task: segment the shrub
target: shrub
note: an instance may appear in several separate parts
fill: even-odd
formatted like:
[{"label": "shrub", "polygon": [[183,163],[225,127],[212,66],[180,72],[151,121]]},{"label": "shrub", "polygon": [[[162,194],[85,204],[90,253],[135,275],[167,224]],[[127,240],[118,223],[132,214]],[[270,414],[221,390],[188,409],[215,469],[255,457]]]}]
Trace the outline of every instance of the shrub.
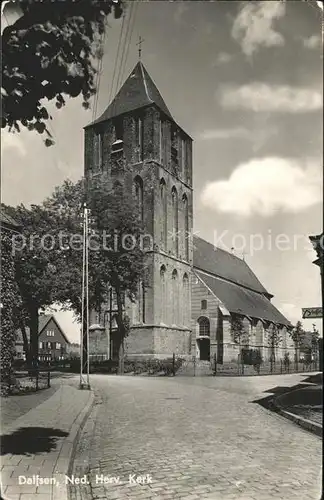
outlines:
[{"label": "shrub", "polygon": [[[173,373],[173,358],[167,358],[163,360],[158,359],[136,360],[125,360],[124,369],[125,373],[132,373],[136,374],[147,373],[150,375],[154,375],[161,372],[168,376]],[[180,368],[183,362],[182,358],[175,359],[174,368],[175,372]]]},{"label": "shrub", "polygon": [[118,361],[114,360],[105,360],[101,361],[90,361],[90,372],[93,373],[117,373],[118,365]]}]

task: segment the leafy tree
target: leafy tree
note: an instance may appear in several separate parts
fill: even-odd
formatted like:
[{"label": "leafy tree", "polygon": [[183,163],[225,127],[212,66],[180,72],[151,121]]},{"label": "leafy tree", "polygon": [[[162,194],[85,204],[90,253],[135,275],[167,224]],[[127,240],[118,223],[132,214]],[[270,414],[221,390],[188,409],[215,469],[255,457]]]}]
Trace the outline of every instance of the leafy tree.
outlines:
[{"label": "leafy tree", "polygon": [[271,370],[272,372],[273,364],[275,361],[275,355],[276,349],[280,344],[282,340],[282,338],[280,334],[280,331],[279,326],[274,324],[270,323],[266,333],[268,333],[267,338],[268,345],[270,348],[270,358]]},{"label": "leafy tree", "polygon": [[15,346],[16,330],[18,326],[17,319],[17,311],[20,301],[19,292],[16,284],[15,277],[14,261],[12,257],[12,235],[3,227],[1,227],[0,238],[1,250],[1,330],[0,369],[0,385],[1,395],[5,396],[9,394],[10,388],[13,384],[14,380],[13,373],[13,361],[15,353]]},{"label": "leafy tree", "polygon": [[[56,303],[67,309],[72,309],[80,319],[82,310],[81,296],[82,278],[82,235],[83,227],[82,210],[86,193],[84,180],[74,184],[67,180],[62,186],[57,188],[52,195],[39,206],[33,204],[29,209],[22,205],[15,208],[7,207],[8,211],[22,227],[22,237],[24,241],[18,237],[15,242],[15,260],[16,278],[22,300],[19,317],[24,340],[26,353],[30,362],[38,360],[38,316],[40,311]],[[139,280],[146,282],[144,252],[141,245],[142,226],[135,203],[135,199],[128,197],[122,191],[114,192],[108,190],[105,183],[97,184],[87,188],[87,202],[90,210],[89,227],[89,306],[100,314],[103,303],[108,302],[108,293],[110,285],[116,293],[118,310],[117,314],[118,334],[117,338],[122,368],[124,340],[128,333],[129,327],[124,308],[124,297],[128,297],[131,301],[136,301]],[[25,326],[30,327],[30,351],[28,344]],[[136,242],[135,248],[129,249],[129,239]]]},{"label": "leafy tree", "polygon": [[244,344],[248,344],[248,333],[245,328],[242,316],[238,314],[232,313],[231,316],[231,330],[232,336],[234,343],[238,344],[239,345]]},{"label": "leafy tree", "polygon": [[313,350],[316,351],[318,350],[318,345],[319,333],[318,329],[317,329],[315,324],[312,325],[313,328],[311,338],[311,345]]},{"label": "leafy tree", "polygon": [[[12,240],[12,248],[15,264],[15,278],[21,299],[21,303],[17,315],[19,326],[22,332],[27,361],[29,365],[36,366],[38,355],[39,312],[54,302],[62,281],[57,271],[56,263],[60,255],[56,248],[49,249],[48,238],[53,238],[57,230],[57,218],[53,218],[41,206],[33,205],[29,208],[21,205],[15,208],[6,206],[7,212],[21,225],[21,235],[13,235]],[[30,328],[30,345],[27,338],[26,326]]]},{"label": "leafy tree", "polygon": [[319,332],[314,323],[312,326],[313,328],[311,338],[311,350],[314,356],[315,361],[316,360],[318,359],[319,343]]},{"label": "leafy tree", "polygon": [[54,100],[57,108],[64,107],[66,96],[73,98],[82,95],[84,108],[89,109],[89,100],[96,92],[96,61],[102,51],[100,40],[105,31],[107,16],[113,11],[115,18],[119,18],[123,12],[121,0],[93,0],[59,1],[45,0],[38,2],[31,0],[22,0],[18,3],[23,15],[12,25],[5,28],[2,35],[2,105],[3,109],[2,126],[19,132],[21,125],[42,134],[47,133],[46,146],[53,144],[46,122],[50,117],[44,102]]},{"label": "leafy tree", "polygon": [[[75,185],[66,181],[63,186],[57,189],[52,196],[44,202],[45,209],[57,214],[62,214],[64,218],[68,216],[70,227],[80,228],[81,220],[75,211],[79,211],[86,197],[90,214],[89,219],[89,302],[90,308],[96,310],[100,318],[102,304],[108,303],[109,288],[112,287],[115,292],[117,304],[117,312],[116,319],[118,327],[118,334],[116,338],[119,355],[119,369],[122,370],[124,354],[124,342],[129,330],[129,319],[125,316],[124,305],[124,297],[128,298],[133,302],[137,299],[139,282],[143,281],[145,288],[147,281],[145,265],[145,252],[142,245],[143,227],[135,199],[129,196],[121,190],[109,190],[104,182],[91,183],[87,187],[81,182]],[[82,273],[82,252],[77,252],[68,245],[63,250],[63,254],[59,264],[63,267],[58,274],[73,273],[73,280],[62,279],[66,289],[61,288],[61,293],[57,297],[58,301],[73,309],[80,318],[81,312],[81,302],[80,297]],[[75,212],[75,223],[73,218]]]},{"label": "leafy tree", "polygon": [[305,338],[305,332],[302,325],[301,321],[298,321],[295,326],[289,333],[294,343],[295,347],[295,361],[297,364],[298,360],[299,351],[302,345]]}]

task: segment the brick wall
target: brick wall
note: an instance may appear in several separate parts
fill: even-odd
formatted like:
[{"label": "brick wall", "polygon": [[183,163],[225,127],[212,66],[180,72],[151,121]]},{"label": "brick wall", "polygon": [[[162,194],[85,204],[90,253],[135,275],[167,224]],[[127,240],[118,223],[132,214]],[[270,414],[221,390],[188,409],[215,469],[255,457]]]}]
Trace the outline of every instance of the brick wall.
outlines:
[{"label": "brick wall", "polygon": [[186,356],[190,355],[190,342],[191,334],[189,330],[178,328],[159,327],[152,325],[147,325],[147,327],[142,326],[132,328],[125,342],[127,358],[132,359],[138,359],[154,357],[157,358],[165,358],[172,357],[173,353],[177,355]]},{"label": "brick wall", "polygon": [[[145,296],[145,324],[141,325],[135,312],[138,305],[127,304],[127,311],[132,321],[137,320],[127,342],[128,354],[152,353],[157,348],[172,354],[176,350],[188,353],[190,349],[190,325],[188,320],[191,316],[190,285],[188,301],[184,301],[183,278],[186,273],[190,280],[190,263],[192,263],[192,241],[190,240],[188,261],[184,261],[186,252],[185,218],[183,196],[186,195],[188,202],[188,230],[192,230],[192,191],[191,187],[192,177],[192,140],[178,127],[179,168],[172,171],[171,152],[171,121],[167,118],[154,106],[148,106],[129,114],[118,117],[123,127],[123,152],[117,162],[116,155],[111,155],[112,145],[116,139],[115,126],[115,119],[103,123],[85,130],[85,174],[89,177],[96,175],[99,182],[106,182],[111,188],[116,180],[122,183],[125,193],[133,193],[134,178],[138,176],[143,180],[143,196],[145,232],[152,236],[153,247],[147,258],[147,265],[149,281]],[[161,251],[161,239],[162,209],[160,193],[160,180],[165,179],[167,202],[167,231],[172,231],[172,188],[176,188],[178,201],[178,228],[180,232],[177,257],[174,250],[175,245],[169,237],[165,253]],[[161,311],[161,293],[160,270],[163,264],[166,269],[167,296],[166,309],[166,317],[162,322]],[[102,165],[95,165],[95,136],[99,131],[102,135]],[[136,135],[136,124],[139,116],[143,124],[143,157],[140,158]],[[178,294],[173,290],[172,273],[176,269],[178,277]],[[186,161],[182,164],[181,137],[184,141]],[[161,343],[153,346],[153,338],[158,339],[161,334]],[[178,317],[174,318],[173,312],[177,312]]]}]

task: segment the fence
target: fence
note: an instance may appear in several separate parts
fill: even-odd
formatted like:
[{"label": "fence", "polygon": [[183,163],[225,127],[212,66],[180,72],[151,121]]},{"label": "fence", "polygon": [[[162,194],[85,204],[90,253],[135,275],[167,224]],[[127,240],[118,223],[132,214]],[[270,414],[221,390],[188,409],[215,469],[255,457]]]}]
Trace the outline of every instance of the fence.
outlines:
[{"label": "fence", "polygon": [[203,360],[193,355],[190,359],[184,360],[180,369],[176,371],[176,375],[201,376],[206,376],[210,375],[219,376],[242,376],[280,374],[310,372],[320,370],[320,357],[318,351],[310,349],[280,348],[276,348],[265,346],[242,347],[231,344],[218,346],[217,352]]},{"label": "fence", "polygon": [[16,389],[19,393],[23,392],[36,391],[47,388],[51,387],[51,373],[49,369],[32,369],[28,370],[14,371],[13,379],[10,387],[8,392],[15,392]]}]

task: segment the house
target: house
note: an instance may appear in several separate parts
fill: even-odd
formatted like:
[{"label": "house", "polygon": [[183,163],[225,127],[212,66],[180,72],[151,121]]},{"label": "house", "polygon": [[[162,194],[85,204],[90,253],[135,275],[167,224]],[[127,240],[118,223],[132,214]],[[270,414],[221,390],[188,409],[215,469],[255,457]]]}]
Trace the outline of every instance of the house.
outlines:
[{"label": "house", "polygon": [[[69,347],[70,343],[64,332],[57,321],[54,315],[40,314],[39,319],[39,361],[50,361],[63,359],[67,357]],[[19,331],[16,343],[16,357],[21,359],[25,358],[23,342],[21,331]],[[30,332],[28,326],[26,330],[28,341],[30,337]]]}]

